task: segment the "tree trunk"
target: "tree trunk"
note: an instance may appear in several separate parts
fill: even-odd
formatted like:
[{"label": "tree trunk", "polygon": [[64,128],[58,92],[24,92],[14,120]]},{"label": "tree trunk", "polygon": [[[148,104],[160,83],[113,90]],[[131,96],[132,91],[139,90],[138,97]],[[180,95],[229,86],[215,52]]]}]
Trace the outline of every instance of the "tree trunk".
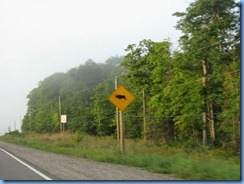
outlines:
[{"label": "tree trunk", "polygon": [[209,109],[210,107],[210,119],[211,117],[210,124],[210,133],[212,142],[216,141],[215,140],[215,125],[214,114],[213,107],[213,103],[211,100],[209,107],[210,105]]},{"label": "tree trunk", "polygon": [[206,147],[207,145],[207,99],[206,88],[207,84],[206,86],[207,78],[207,61],[205,60],[202,61],[203,67],[203,75],[202,79],[203,85],[203,111],[202,115],[203,127],[203,147]]},{"label": "tree trunk", "polygon": [[232,118],[232,125],[233,129],[232,142],[234,148],[236,149],[237,148],[236,137],[236,130],[235,126],[236,128],[235,124],[235,120],[233,116]]}]

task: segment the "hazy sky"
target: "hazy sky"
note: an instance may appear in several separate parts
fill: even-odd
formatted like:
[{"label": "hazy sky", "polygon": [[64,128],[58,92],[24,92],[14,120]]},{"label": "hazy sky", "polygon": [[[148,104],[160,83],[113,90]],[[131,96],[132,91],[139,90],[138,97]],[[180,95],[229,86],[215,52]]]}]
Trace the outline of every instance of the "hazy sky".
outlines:
[{"label": "hazy sky", "polygon": [[178,18],[171,16],[175,12],[185,10],[193,0],[0,0],[0,109],[0,135],[8,131],[9,125],[13,131],[16,123],[16,128],[20,130],[20,123],[27,109],[27,96],[30,91],[37,86],[38,82],[56,72],[66,72],[71,68],[79,66],[89,59],[91,59],[98,63],[106,61],[111,56],[126,54],[124,50],[128,44],[137,43],[143,39],[150,39],[153,41],[162,41],[168,37],[175,47],[181,32],[174,30]]}]

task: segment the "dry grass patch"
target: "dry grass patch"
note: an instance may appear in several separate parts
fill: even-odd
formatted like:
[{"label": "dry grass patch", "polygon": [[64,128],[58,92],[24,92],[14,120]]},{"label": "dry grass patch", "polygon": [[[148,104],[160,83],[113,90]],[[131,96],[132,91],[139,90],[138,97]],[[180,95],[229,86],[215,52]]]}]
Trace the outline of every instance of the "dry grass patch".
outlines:
[{"label": "dry grass patch", "polygon": [[226,159],[226,157],[218,156],[220,153],[213,150],[197,150],[185,151],[180,148],[164,145],[155,145],[153,142],[140,140],[125,140],[125,154],[120,154],[120,146],[117,140],[113,136],[99,137],[83,134],[77,132],[73,134],[66,133],[58,134],[30,134],[18,136],[13,136],[9,135],[1,137],[0,138],[5,141],[23,145],[34,148],[57,153],[80,157],[100,161],[135,166],[140,167],[155,172],[161,173],[174,174],[180,178],[196,180],[240,180],[240,159],[236,158]]}]

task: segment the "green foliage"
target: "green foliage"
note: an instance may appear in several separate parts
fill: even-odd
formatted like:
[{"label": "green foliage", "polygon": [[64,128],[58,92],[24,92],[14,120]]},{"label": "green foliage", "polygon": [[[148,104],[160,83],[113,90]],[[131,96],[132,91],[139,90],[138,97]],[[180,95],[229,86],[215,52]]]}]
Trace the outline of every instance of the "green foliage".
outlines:
[{"label": "green foliage", "polygon": [[[60,116],[59,107],[61,110],[61,114],[66,114],[68,118],[68,122],[65,126],[65,129],[71,132],[75,132],[79,130],[86,133],[98,135],[111,135],[114,131],[114,126],[112,126],[113,113],[112,106],[107,100],[108,96],[112,91],[111,85],[115,75],[120,75],[122,71],[119,65],[123,58],[116,56],[108,59],[105,64],[98,64],[91,60],[89,60],[84,64],[76,68],[73,68],[66,73],[56,73],[46,78],[39,83],[38,87],[32,90],[27,97],[29,99],[28,104],[28,109],[23,121],[22,127],[22,131],[26,132],[31,131],[42,133],[51,133],[60,131]],[[109,83],[102,83],[107,80]],[[101,111],[98,116],[98,109]],[[60,97],[61,104],[59,104],[59,99]],[[102,124],[98,125],[99,120]]]},{"label": "green foliage", "polygon": [[111,104],[108,100],[108,98],[113,91],[114,90],[112,82],[111,81],[108,83],[102,83],[97,86],[94,91],[95,94],[94,95],[92,98],[93,102],[92,114],[94,115],[94,121],[93,125],[96,127],[96,131],[98,135],[102,136],[106,135],[110,135],[114,133],[115,130],[114,129],[116,128],[114,122],[115,112],[113,104]]},{"label": "green foliage", "polygon": [[[136,97],[132,104],[125,110],[125,137],[136,139],[145,138],[152,141],[158,145],[165,143],[169,145],[180,144],[187,148],[199,148],[200,144],[207,148],[218,147],[234,154],[240,152],[240,4],[232,0],[227,0],[223,2],[219,0],[196,0],[183,12],[177,12],[173,15],[179,18],[176,28],[183,33],[179,41],[180,50],[172,52],[171,43],[167,40],[160,42],[154,42],[149,39],[144,39],[137,44],[129,44],[125,50],[127,54],[123,57],[111,57],[103,63],[98,64],[90,60],[79,66],[71,69],[66,73],[56,73],[46,78],[38,84],[37,88],[33,89],[28,95],[28,109],[22,124],[22,131],[26,132],[53,133],[60,131],[59,97],[61,98],[62,110],[61,114],[67,114],[68,122],[64,129],[71,133],[78,132],[99,136],[116,135],[115,107],[107,100],[114,90],[114,79],[117,75],[120,84],[122,84]],[[74,142],[79,142],[79,138],[74,138]]]},{"label": "green foliage", "polygon": [[[236,148],[238,147],[238,131],[240,131],[238,124],[239,115],[239,109],[235,108],[234,113],[228,113],[229,109],[225,107],[228,101],[234,101],[239,105],[240,98],[238,94],[240,94],[238,87],[232,87],[240,81],[238,77],[234,80],[230,81],[225,73],[232,73],[230,74],[239,73],[239,67],[232,71],[231,66],[233,65],[240,66],[240,59],[237,53],[240,44],[239,35],[240,30],[239,13],[239,3],[237,3],[233,0],[227,0],[222,3],[218,0],[197,0],[188,6],[186,13],[175,13],[174,15],[181,18],[178,22],[176,28],[182,31],[183,35],[180,39],[180,43],[183,51],[184,51],[183,55],[187,60],[186,66],[190,64],[197,69],[198,74],[191,73],[194,78],[202,76],[202,91],[199,85],[194,88],[199,90],[197,97],[197,90],[192,89],[192,97],[199,102],[195,108],[184,106],[184,108],[187,107],[186,112],[191,115],[200,114],[200,112],[207,114],[201,118],[207,122],[206,126],[203,122],[203,135],[208,129],[211,144],[220,145],[224,146],[223,142],[221,141],[223,137],[230,137]],[[231,85],[233,90],[226,96],[228,90]],[[192,111],[198,109],[198,113],[191,113]],[[233,99],[231,93],[237,93]],[[225,116],[224,121],[219,117],[222,117]],[[187,72],[192,71],[187,69]],[[197,127],[199,127],[199,122]],[[230,130],[234,128],[235,130]]]}]

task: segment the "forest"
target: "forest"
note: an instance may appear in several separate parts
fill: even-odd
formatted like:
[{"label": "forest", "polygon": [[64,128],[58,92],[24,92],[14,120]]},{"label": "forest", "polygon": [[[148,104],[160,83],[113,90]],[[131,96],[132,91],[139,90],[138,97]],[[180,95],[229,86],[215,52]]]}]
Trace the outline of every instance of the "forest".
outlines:
[{"label": "forest", "polygon": [[28,108],[22,123],[22,132],[50,133],[56,133],[61,131],[60,115],[67,114],[67,121],[64,125],[64,130],[74,134],[78,132],[98,136],[117,136],[116,115],[115,107],[108,99],[115,89],[115,78],[118,78],[118,85],[124,85],[136,98],[124,112],[125,134],[125,139],[141,139],[150,140],[158,144],[182,145],[187,147],[216,147],[232,151],[236,153],[240,152],[240,3],[233,0],[197,0],[189,5],[185,12],[177,12],[172,15],[179,18],[175,28],[181,31],[182,35],[178,42],[178,50],[172,50],[172,43],[167,39],[157,42],[147,39],[143,39],[138,43],[127,45],[125,56],[112,56],[103,63],[97,63],[91,59],[65,73],[56,73],[44,79],[27,95],[28,101]]}]

